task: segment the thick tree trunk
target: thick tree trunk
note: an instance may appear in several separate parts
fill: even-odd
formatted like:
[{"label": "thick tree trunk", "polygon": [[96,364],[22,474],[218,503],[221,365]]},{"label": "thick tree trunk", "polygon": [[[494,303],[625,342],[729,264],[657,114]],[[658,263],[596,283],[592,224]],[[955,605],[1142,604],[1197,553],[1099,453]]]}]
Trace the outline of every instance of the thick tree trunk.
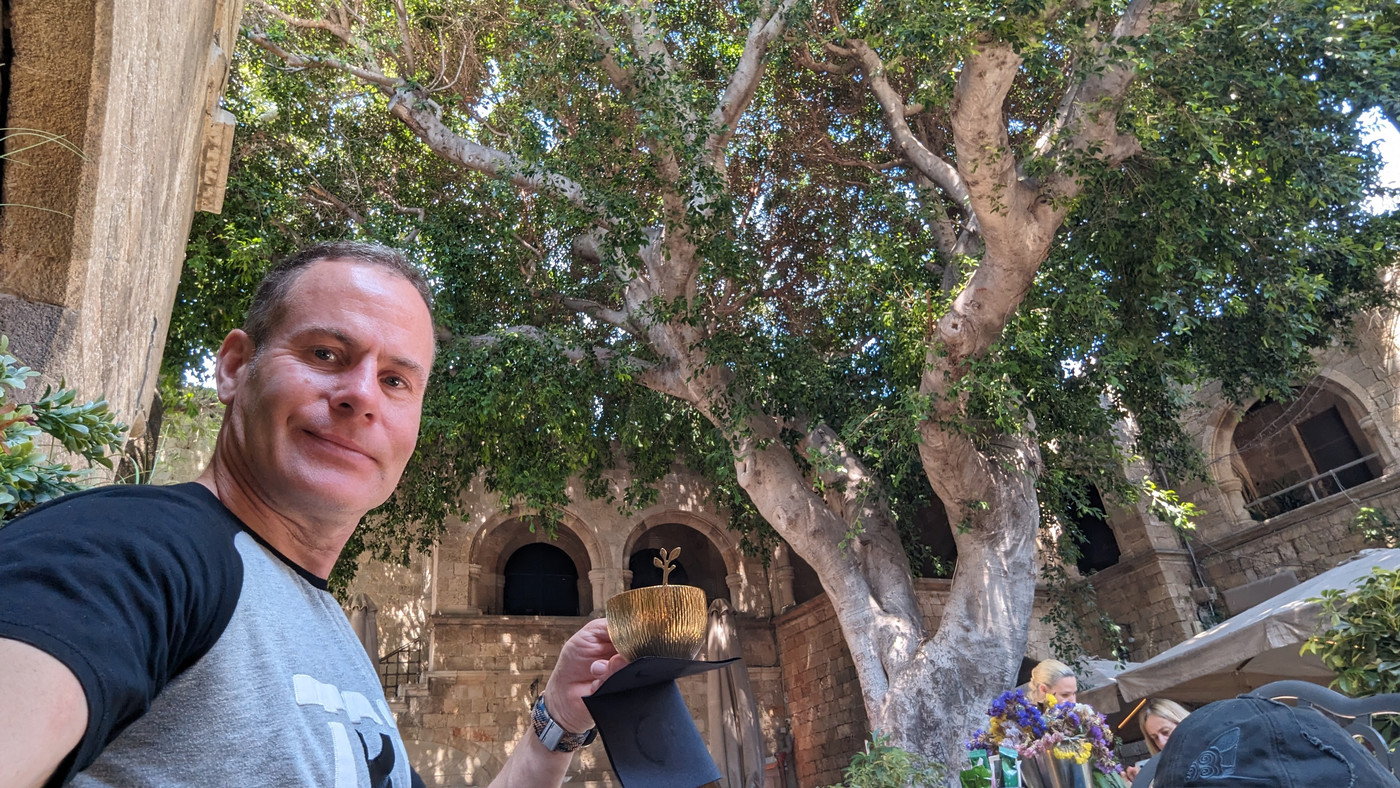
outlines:
[{"label": "thick tree trunk", "polygon": [[[985,488],[984,506],[969,500],[946,501],[958,548],[958,559],[951,590],[938,629],[905,670],[892,678],[888,703],[878,724],[891,731],[902,745],[954,767],[965,761],[964,743],[985,720],[988,702],[995,693],[1013,685],[1027,642],[1037,576],[1036,549],[1039,514],[1036,484],[1042,466],[1038,446],[1033,435],[1005,441]],[[940,467],[959,461],[955,456],[924,457],[931,476]]]}]

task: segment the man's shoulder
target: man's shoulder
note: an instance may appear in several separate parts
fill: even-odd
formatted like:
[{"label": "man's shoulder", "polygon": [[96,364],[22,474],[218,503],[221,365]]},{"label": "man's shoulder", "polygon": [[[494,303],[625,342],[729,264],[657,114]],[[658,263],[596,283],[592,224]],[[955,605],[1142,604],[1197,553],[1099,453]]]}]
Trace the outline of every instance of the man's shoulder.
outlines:
[{"label": "man's shoulder", "polygon": [[166,486],[146,485],[110,485],[77,492],[38,506],[0,528],[0,542],[19,544],[36,540],[40,544],[97,538],[146,546],[163,543],[178,551],[207,548],[212,541],[232,545],[232,538],[243,526],[208,489],[196,483]]},{"label": "man's shoulder", "polygon": [[151,515],[170,514],[212,515],[217,518],[233,520],[232,516],[213,493],[198,483],[191,482],[177,485],[107,485],[76,492],[39,505],[12,521],[12,526],[37,520],[58,520],[70,522],[90,510],[109,517],[146,513]]}]

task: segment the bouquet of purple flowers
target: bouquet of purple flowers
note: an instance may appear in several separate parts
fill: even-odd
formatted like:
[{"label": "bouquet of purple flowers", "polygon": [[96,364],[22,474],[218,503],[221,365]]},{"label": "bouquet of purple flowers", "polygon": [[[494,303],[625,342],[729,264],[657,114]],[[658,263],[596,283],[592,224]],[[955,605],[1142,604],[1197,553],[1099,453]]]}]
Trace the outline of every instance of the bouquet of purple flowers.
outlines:
[{"label": "bouquet of purple flowers", "polygon": [[1055,703],[1053,697],[1048,698],[1049,704],[1044,711],[1029,700],[1021,689],[1004,692],[994,700],[988,711],[990,722],[986,730],[979,730],[968,744],[968,748],[992,750],[1003,745],[1014,748],[1022,760],[1034,760],[1041,756],[1082,764],[1091,763],[1096,774],[1095,785],[1121,785],[1126,783],[1121,776],[1123,769],[1113,752],[1114,738],[1103,717],[1087,705],[1069,702]]}]

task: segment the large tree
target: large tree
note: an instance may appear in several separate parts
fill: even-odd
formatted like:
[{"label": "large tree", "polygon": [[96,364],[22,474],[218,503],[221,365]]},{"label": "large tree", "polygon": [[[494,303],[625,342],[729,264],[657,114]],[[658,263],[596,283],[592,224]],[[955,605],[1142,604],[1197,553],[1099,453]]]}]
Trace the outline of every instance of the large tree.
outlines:
[{"label": "large tree", "polygon": [[[235,315],[228,264],[255,269],[264,254],[325,233],[366,235],[410,246],[434,268],[452,341],[442,355],[419,456],[371,542],[401,538],[396,522],[439,523],[458,492],[442,481],[481,472],[508,499],[548,510],[561,504],[565,479],[626,460],[641,483],[657,477],[676,456],[710,473],[736,513],[781,537],[818,572],[853,656],[870,725],[902,745],[952,763],[991,695],[1009,683],[1024,652],[1037,574],[1036,541],[1043,512],[1083,506],[1085,484],[1131,497],[1125,462],[1134,453],[1173,473],[1193,467],[1177,422],[1188,385],[1219,378],[1233,396],[1285,391],[1357,310],[1381,302],[1377,269],[1395,256],[1394,219],[1362,212],[1378,163],[1356,136],[1358,113],[1394,95],[1396,7],[1386,2],[954,2],[746,0],[250,0],[245,24],[259,54],[240,63],[232,100],[244,121],[227,217],[198,225],[181,297],[188,331],[172,331],[174,359],[198,356],[207,314]],[[910,557],[911,514],[936,496],[954,527],[959,560],[941,625],[928,632],[917,605]]]}]

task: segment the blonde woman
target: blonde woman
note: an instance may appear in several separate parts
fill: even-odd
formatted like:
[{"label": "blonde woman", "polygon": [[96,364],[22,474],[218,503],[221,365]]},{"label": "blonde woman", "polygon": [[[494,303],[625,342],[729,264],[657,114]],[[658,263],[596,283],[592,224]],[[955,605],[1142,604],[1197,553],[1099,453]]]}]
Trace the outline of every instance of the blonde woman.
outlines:
[{"label": "blonde woman", "polygon": [[1186,709],[1174,701],[1159,698],[1149,699],[1140,713],[1139,723],[1150,753],[1155,756],[1163,749],[1177,725],[1190,714]]},{"label": "blonde woman", "polygon": [[[1138,721],[1151,756],[1157,756],[1164,747],[1175,729],[1190,713],[1179,704],[1168,699],[1154,698],[1148,700],[1139,712]],[[1139,767],[1135,765],[1125,768],[1125,776],[1130,780],[1135,779],[1139,771]]]},{"label": "blonde woman", "polygon": [[1072,668],[1065,663],[1049,658],[1037,664],[1030,674],[1027,697],[1033,702],[1042,706],[1047,706],[1047,696],[1053,696],[1056,702],[1077,702],[1077,678]]}]

